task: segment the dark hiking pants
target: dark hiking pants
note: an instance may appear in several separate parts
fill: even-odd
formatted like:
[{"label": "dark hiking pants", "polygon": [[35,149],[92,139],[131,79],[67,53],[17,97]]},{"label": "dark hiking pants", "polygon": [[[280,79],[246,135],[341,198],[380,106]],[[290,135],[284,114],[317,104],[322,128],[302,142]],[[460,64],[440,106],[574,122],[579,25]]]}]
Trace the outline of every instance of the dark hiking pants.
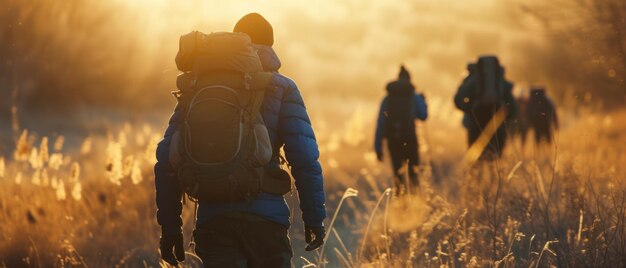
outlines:
[{"label": "dark hiking pants", "polygon": [[544,141],[548,143],[549,145],[552,141],[552,130],[550,125],[548,124],[538,124],[534,126],[534,129],[535,143],[538,144]]},{"label": "dark hiking pants", "polygon": [[239,213],[219,216],[203,225],[197,226],[194,235],[196,245],[195,252],[202,259],[204,267],[221,267],[225,268],[236,267],[291,267],[292,252],[288,235],[288,228],[283,225],[269,221],[256,215]]},{"label": "dark hiking pants", "polygon": [[396,189],[398,195],[401,191],[401,189],[408,191],[406,183],[407,181],[405,177],[407,172],[404,168],[407,166],[409,178],[408,178],[409,186],[419,186],[419,182],[416,170],[419,164],[418,148],[417,139],[415,138],[408,138],[406,142],[388,141],[388,147],[390,154]]}]

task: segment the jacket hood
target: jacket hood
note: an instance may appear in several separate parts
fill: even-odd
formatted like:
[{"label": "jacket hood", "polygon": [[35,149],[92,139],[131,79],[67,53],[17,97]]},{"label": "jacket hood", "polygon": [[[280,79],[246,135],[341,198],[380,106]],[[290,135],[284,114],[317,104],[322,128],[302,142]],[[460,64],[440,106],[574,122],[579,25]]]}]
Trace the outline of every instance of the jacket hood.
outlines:
[{"label": "jacket hood", "polygon": [[414,94],[415,92],[415,88],[412,83],[408,80],[404,79],[399,79],[397,80],[389,83],[386,88],[388,95],[393,96],[409,96]]},{"label": "jacket hood", "polygon": [[257,51],[257,53],[261,61],[262,66],[265,71],[277,72],[281,66],[281,62],[273,48],[269,46],[263,45],[254,44],[253,46]]}]

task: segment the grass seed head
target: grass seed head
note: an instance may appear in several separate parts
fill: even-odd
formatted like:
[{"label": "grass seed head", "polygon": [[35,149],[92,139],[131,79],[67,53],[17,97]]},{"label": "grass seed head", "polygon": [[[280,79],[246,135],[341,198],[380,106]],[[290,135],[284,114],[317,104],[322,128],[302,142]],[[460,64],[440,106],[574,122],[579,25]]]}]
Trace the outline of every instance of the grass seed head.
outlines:
[{"label": "grass seed head", "polygon": [[84,139],[82,144],[81,147],[80,151],[82,155],[90,154],[92,146],[92,142],[93,142],[91,137],[88,137]]},{"label": "grass seed head", "polygon": [[48,162],[49,158],[48,141],[48,137],[46,137],[44,136],[41,141],[39,150],[39,154],[40,162],[42,165]]},{"label": "grass seed head", "polygon": [[60,135],[55,139],[54,148],[53,146],[55,152],[60,152],[62,150],[65,140],[64,136]]},{"label": "grass seed head", "polygon": [[21,134],[16,144],[16,147],[14,152],[14,156],[15,160],[22,161],[27,161],[31,150],[31,145],[28,141],[28,130],[24,129]]},{"label": "grass seed head", "polygon": [[122,147],[120,143],[114,141],[110,141],[107,147],[106,152],[107,159],[106,164],[106,173],[109,179],[112,183],[117,185],[121,185],[121,179],[123,178],[122,163]]},{"label": "grass seed head", "polygon": [[15,183],[19,185],[20,183],[21,185],[22,179],[22,173],[20,172],[18,172],[15,177]]},{"label": "grass seed head", "polygon": [[78,201],[81,200],[82,196],[82,187],[80,182],[78,182],[73,185],[71,193],[73,199]]},{"label": "grass seed head", "polygon": [[0,157],[0,178],[4,178],[5,174],[5,172],[6,166],[4,157]]},{"label": "grass seed head", "polygon": [[74,183],[78,183],[80,176],[80,166],[78,162],[73,162],[71,168],[69,182]]},{"label": "grass seed head", "polygon": [[66,194],[64,182],[61,180],[59,180],[56,189],[56,194],[57,200],[61,201],[66,199]]}]

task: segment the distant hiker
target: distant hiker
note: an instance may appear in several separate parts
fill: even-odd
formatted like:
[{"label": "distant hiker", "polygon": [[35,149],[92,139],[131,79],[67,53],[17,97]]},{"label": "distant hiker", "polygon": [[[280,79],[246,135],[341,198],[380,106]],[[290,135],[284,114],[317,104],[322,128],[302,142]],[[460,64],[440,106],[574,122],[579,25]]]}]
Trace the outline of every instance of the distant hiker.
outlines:
[{"label": "distant hiker", "polygon": [[[468,146],[474,144],[497,111],[502,108],[506,108],[506,117],[508,121],[515,116],[517,111],[512,93],[513,84],[505,79],[504,69],[500,64],[498,58],[494,56],[481,56],[477,63],[468,65],[469,74],[464,80],[458,90],[454,98],[455,106],[464,112],[463,123],[468,132]],[[494,130],[494,134],[490,138],[484,149],[480,154],[480,159],[492,159],[501,155],[505,145],[507,135],[505,125],[501,124]]]},{"label": "distant hiker", "polygon": [[519,136],[521,140],[522,146],[525,145],[526,140],[529,126],[528,125],[526,114],[526,109],[528,105],[528,98],[526,95],[522,95],[515,98],[515,101],[518,111],[515,116],[512,117],[508,120],[505,123],[508,130],[508,135],[512,137]]},{"label": "distant hiker", "polygon": [[[387,84],[386,88],[387,96],[383,99],[378,117],[376,130],[374,147],[379,161],[383,161],[383,150],[382,146],[383,140],[387,139],[387,147],[389,151],[394,175],[396,190],[398,194],[403,189],[408,192],[408,186],[419,186],[418,174],[416,170],[419,164],[418,149],[418,143],[415,130],[415,119],[426,120],[428,114],[424,95],[416,93],[415,88],[411,82],[410,75],[403,65],[401,66],[398,79]],[[409,185],[406,185],[405,169],[408,169],[408,176]]]},{"label": "distant hiker", "polygon": [[272,47],[274,38],[272,26],[260,14],[252,13],[241,18],[234,27],[233,33],[225,32],[206,34],[195,32],[182,36],[176,62],[179,69],[184,72],[178,79],[178,102],[162,141],[158,145],[155,172],[157,219],[162,228],[161,257],[173,266],[184,259],[184,252],[181,214],[183,193],[199,201],[194,237],[196,254],[202,259],[204,267],[291,267],[292,251],[288,235],[290,211],[283,197],[292,188],[289,174],[280,167],[280,148],[284,145],[285,158],[290,164],[300,202],[305,229],[306,251],[321,247],[326,233],[323,224],[326,214],[322,170],[318,161],[319,153],[314,133],[300,92],[294,82],[277,72],[281,64]]},{"label": "distant hiker", "polygon": [[552,138],[552,132],[553,128],[558,129],[558,119],[556,110],[554,105],[550,99],[546,95],[545,89],[540,87],[531,89],[530,96],[526,110],[525,116],[530,128],[534,130],[535,143],[538,144],[544,141],[551,144]]}]

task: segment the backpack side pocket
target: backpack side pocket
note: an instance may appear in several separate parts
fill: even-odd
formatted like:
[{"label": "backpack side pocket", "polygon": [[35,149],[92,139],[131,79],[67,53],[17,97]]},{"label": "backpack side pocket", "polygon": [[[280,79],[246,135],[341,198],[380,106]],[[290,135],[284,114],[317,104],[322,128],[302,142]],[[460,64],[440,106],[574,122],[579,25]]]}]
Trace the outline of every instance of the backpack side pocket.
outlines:
[{"label": "backpack side pocket", "polygon": [[267,128],[263,122],[263,120],[260,114],[258,114],[256,122],[255,122],[253,131],[255,142],[255,148],[252,156],[253,160],[257,166],[263,166],[267,164],[271,159],[273,151]]}]

